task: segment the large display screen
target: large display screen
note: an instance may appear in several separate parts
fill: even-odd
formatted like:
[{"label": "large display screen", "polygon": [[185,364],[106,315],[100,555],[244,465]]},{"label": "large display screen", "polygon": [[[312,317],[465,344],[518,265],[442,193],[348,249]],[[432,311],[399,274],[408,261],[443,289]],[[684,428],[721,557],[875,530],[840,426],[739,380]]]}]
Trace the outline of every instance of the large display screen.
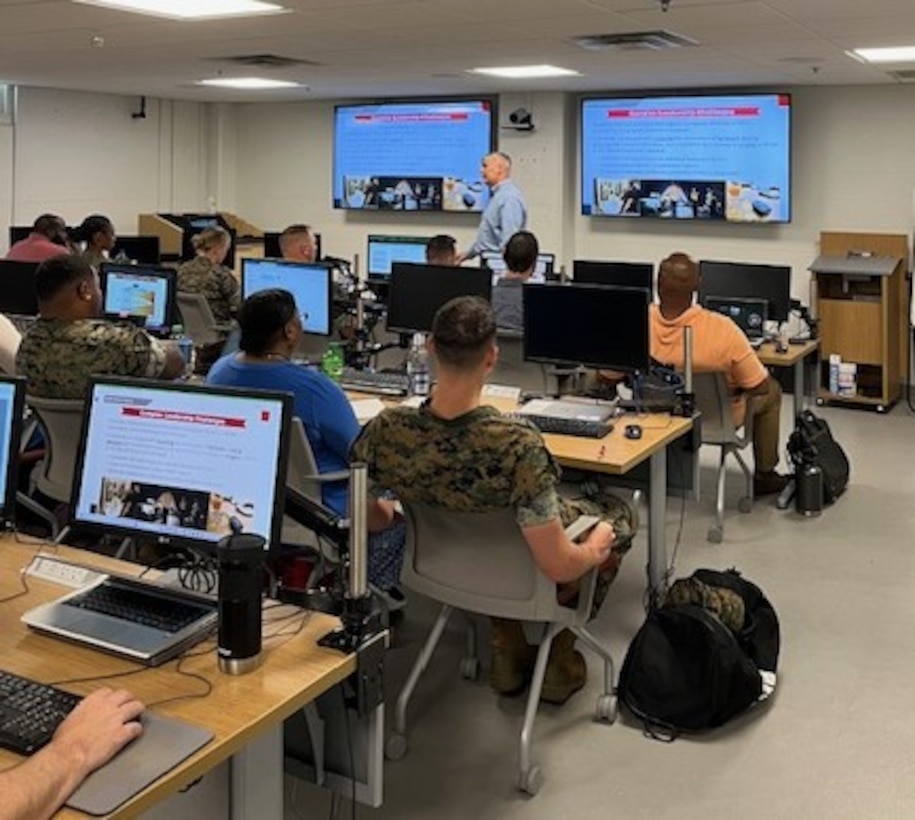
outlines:
[{"label": "large display screen", "polygon": [[333,198],[334,208],[362,210],[482,212],[488,198],[488,190],[481,176],[481,159],[494,149],[494,113],[492,99],[459,101],[417,101],[338,106],[335,112]]},{"label": "large display screen", "polygon": [[712,220],[741,223],[777,223],[790,221],[790,127],[791,97],[783,94],[583,99],[581,123],[582,214],[623,218],[655,218]]}]

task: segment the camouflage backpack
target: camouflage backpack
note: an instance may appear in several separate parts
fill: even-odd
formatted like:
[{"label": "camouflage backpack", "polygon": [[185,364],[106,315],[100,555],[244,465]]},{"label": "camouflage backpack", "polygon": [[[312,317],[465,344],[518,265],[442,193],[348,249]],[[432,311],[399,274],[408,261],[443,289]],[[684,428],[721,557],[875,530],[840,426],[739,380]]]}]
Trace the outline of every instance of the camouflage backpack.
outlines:
[{"label": "camouflage backpack", "polygon": [[720,726],[772,693],[780,645],[779,623],[775,610],[758,587],[740,576],[736,570],[720,571],[702,569],[672,585],[663,605],[651,611],[630,645],[619,677],[619,699],[634,716],[642,721],[647,735],[669,741],[683,731],[699,731]]}]

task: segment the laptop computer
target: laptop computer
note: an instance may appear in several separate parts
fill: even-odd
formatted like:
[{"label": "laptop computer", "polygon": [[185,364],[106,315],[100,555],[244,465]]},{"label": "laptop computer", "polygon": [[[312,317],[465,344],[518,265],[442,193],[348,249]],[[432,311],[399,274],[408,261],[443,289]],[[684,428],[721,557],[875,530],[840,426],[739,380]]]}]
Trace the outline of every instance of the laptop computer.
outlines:
[{"label": "laptop computer", "polygon": [[721,313],[731,318],[741,329],[747,337],[751,340],[764,338],[765,324],[768,318],[768,300],[759,298],[744,298],[709,296],[705,300],[705,307],[709,310]]},{"label": "laptop computer", "polygon": [[606,422],[612,419],[615,413],[616,402],[594,402],[570,400],[533,399],[520,407],[515,412],[518,416],[532,415],[563,419],[574,419],[595,422]]},{"label": "laptop computer", "polygon": [[166,588],[147,581],[109,574],[103,575],[89,585],[28,611],[22,615],[21,621],[35,630],[80,643],[151,666],[157,666],[177,656],[212,633],[217,625],[217,602],[193,593]]}]

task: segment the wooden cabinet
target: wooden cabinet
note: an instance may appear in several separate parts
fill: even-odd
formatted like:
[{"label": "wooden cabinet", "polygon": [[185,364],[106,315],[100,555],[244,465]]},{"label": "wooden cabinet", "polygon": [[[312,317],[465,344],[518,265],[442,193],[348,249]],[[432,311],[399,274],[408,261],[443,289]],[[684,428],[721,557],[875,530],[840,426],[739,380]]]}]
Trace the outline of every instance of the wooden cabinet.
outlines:
[{"label": "wooden cabinet", "polygon": [[[908,238],[904,235],[841,233],[823,232],[820,236],[820,255],[811,266],[815,285],[815,314],[819,321],[821,365],[818,400],[832,402],[870,406],[882,412],[889,408],[901,395],[906,357],[907,327],[906,273],[909,266]],[[836,353],[843,362],[856,364],[856,385],[854,395],[841,395],[830,390],[830,357]]]}]

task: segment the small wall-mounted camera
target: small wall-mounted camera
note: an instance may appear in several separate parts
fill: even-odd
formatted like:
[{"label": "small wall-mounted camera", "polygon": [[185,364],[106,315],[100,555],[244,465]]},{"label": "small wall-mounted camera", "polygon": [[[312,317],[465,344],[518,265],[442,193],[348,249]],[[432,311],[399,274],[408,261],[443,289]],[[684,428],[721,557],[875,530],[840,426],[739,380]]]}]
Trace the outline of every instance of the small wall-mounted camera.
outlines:
[{"label": "small wall-mounted camera", "polygon": [[523,107],[518,107],[509,114],[509,121],[511,124],[503,127],[521,131],[534,131],[534,126],[532,119],[532,115],[528,110]]}]

